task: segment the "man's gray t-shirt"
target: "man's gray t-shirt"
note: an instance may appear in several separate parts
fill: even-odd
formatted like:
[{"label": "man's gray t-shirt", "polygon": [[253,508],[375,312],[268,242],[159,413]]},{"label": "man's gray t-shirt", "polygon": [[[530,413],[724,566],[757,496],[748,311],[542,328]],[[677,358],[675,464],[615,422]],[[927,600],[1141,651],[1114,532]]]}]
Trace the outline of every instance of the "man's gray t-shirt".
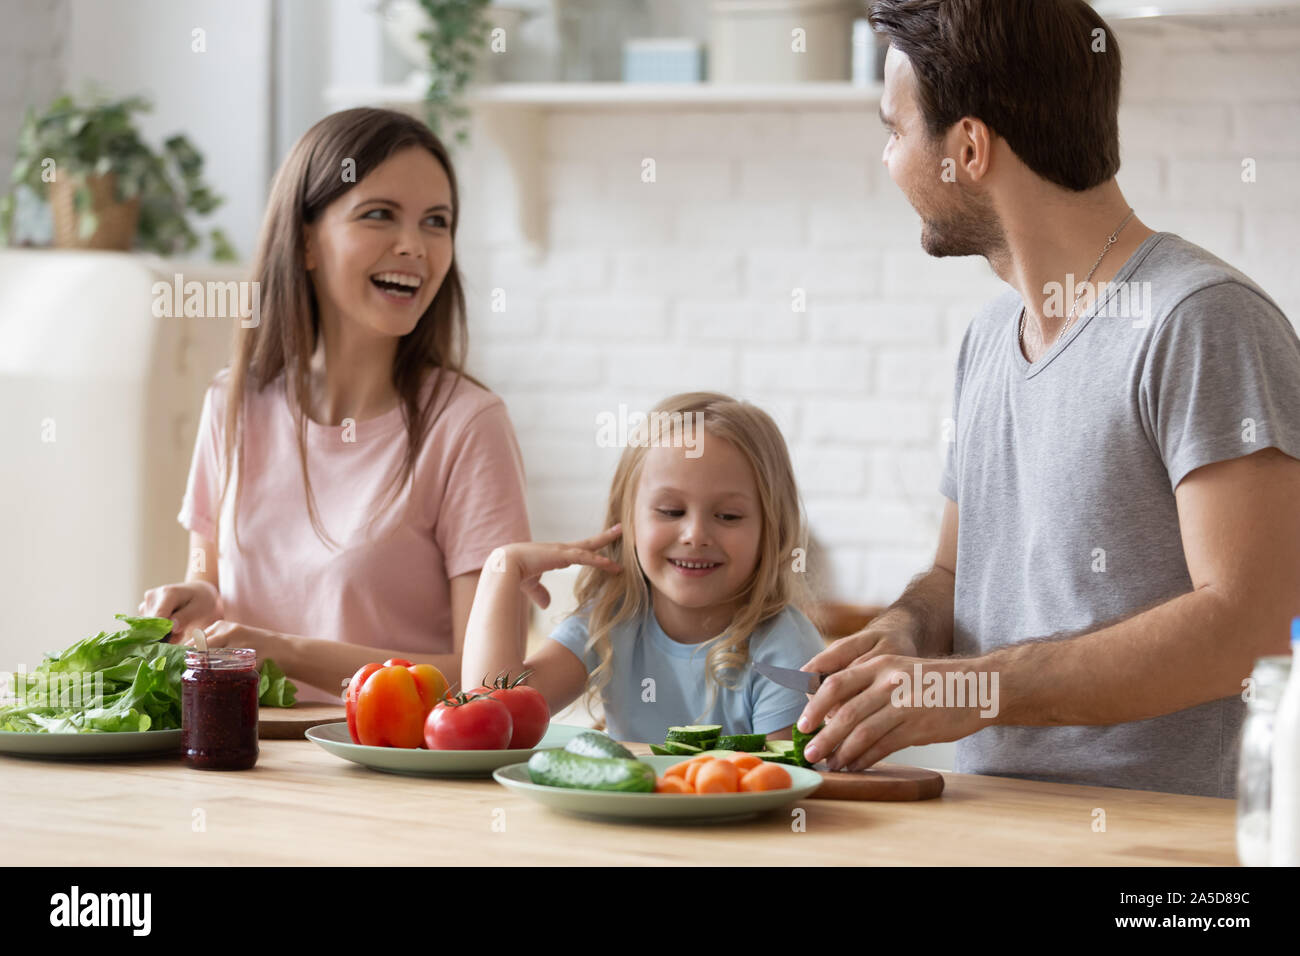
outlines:
[{"label": "man's gray t-shirt", "polygon": [[[1276,304],[1239,271],[1178,236],[1161,232],[1144,241],[1093,305],[1039,361],[1029,364],[1017,342],[1021,298],[1013,289],[988,305],[970,322],[958,356],[953,411],[955,429],[939,490],[959,508],[953,649],[956,656],[978,655],[1022,640],[1091,632],[1194,590],[1183,552],[1174,490],[1190,470],[1273,447],[1300,459],[1300,338]],[[1246,705],[1236,695],[1158,717],[1106,726],[992,726],[956,742],[956,771],[1223,797],[1234,797],[1240,730]]]}]

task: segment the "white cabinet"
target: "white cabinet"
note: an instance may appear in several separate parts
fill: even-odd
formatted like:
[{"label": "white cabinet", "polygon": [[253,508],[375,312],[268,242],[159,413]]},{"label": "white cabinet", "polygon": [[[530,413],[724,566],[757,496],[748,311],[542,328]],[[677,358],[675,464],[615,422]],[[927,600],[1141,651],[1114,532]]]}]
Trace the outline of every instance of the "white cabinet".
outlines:
[{"label": "white cabinet", "polygon": [[0,250],[0,608],[0,669],[33,668],[46,650],[58,650],[111,624],[114,612],[135,613],[145,588],[184,578],[188,538],[175,519],[185,485],[203,392],[215,371],[227,364],[236,319],[154,317],[154,283],[173,283],[177,272],[187,281],[225,281],[242,279],[242,269],[172,262],[132,253]]}]

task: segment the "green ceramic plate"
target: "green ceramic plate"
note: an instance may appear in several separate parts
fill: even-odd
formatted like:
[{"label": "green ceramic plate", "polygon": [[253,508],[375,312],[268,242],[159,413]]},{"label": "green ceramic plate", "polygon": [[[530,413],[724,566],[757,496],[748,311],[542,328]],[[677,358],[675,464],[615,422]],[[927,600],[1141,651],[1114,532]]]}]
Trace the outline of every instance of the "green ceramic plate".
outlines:
[{"label": "green ceramic plate", "polygon": [[71,758],[110,758],[173,752],[179,752],[182,730],[174,729],[139,732],[63,733],[35,733],[0,731],[0,753],[19,755]]},{"label": "green ceramic plate", "polygon": [[[529,778],[527,762],[501,767],[492,776],[503,785],[554,810],[591,818],[622,820],[677,822],[720,822],[749,818],[761,813],[783,807],[811,793],[821,785],[822,779],[816,771],[792,766],[784,766],[791,776],[792,786],[784,790],[729,794],[671,794],[606,792],[553,787],[534,784]],[[678,756],[644,756],[636,758],[652,766],[657,775],[687,758]]]},{"label": "green ceramic plate", "polygon": [[343,721],[318,725],[305,731],[306,737],[335,756],[381,771],[418,776],[489,776],[498,767],[528,759],[533,750],[563,747],[570,739],[591,728],[552,723],[535,749],[441,751],[360,745],[352,742],[347,723]]}]

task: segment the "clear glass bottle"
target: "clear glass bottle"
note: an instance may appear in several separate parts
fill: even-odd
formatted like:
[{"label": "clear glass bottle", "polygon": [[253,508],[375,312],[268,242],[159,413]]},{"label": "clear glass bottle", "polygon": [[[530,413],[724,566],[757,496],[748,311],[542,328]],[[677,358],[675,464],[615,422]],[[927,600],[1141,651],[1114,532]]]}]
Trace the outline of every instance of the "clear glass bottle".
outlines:
[{"label": "clear glass bottle", "polygon": [[1289,680],[1278,703],[1273,725],[1269,865],[1274,866],[1300,867],[1300,671],[1294,663],[1300,652],[1300,616],[1291,621],[1292,666]]},{"label": "clear glass bottle", "polygon": [[1252,671],[1253,695],[1247,702],[1248,706],[1242,730],[1237,787],[1237,849],[1239,861],[1245,866],[1268,866],[1269,862],[1273,727],[1277,708],[1290,673],[1292,661],[1290,654],[1260,657]]},{"label": "clear glass bottle", "polygon": [[186,669],[182,676],[182,759],[192,769],[218,770],[236,770],[252,768],[258,757],[258,697],[259,675],[256,665],[256,652],[249,648],[220,648],[202,652],[192,649],[186,653]]}]

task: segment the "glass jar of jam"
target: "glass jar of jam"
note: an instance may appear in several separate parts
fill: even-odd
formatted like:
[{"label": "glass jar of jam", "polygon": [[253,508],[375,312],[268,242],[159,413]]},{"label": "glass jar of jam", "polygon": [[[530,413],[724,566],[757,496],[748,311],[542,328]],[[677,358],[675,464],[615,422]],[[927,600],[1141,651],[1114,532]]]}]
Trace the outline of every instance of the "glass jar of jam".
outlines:
[{"label": "glass jar of jam", "polygon": [[249,648],[218,648],[203,652],[189,649],[186,654],[186,669],[182,676],[182,759],[190,768],[210,770],[238,770],[250,768],[256,763],[258,752],[258,697],[259,675],[256,665],[256,652]]}]

